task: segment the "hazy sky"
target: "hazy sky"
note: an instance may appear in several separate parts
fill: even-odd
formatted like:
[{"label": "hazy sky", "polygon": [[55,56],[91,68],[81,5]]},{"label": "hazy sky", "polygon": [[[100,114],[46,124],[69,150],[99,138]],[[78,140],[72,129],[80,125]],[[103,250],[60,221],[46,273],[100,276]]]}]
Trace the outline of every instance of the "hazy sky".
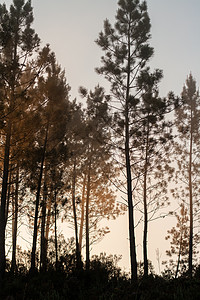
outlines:
[{"label": "hazy sky", "polygon": [[[32,4],[34,8],[35,22],[35,28],[44,43],[49,43],[54,51],[60,64],[65,68],[67,77],[72,89],[72,96],[78,96],[77,90],[78,86],[83,85],[92,89],[99,82],[103,82],[101,77],[94,72],[94,68],[100,64],[101,50],[94,42],[103,27],[103,20],[106,18],[113,22],[117,7],[117,0],[59,0],[55,1],[51,0],[32,0]],[[161,94],[164,96],[171,90],[178,94],[181,92],[183,84],[190,70],[198,82],[200,78],[199,56],[200,44],[200,20],[199,16],[200,6],[200,0],[148,0],[147,3],[152,25],[152,37],[151,44],[155,50],[154,57],[151,62],[152,68],[159,68],[164,70],[164,78],[161,85]]]},{"label": "hazy sky", "polygon": [[[103,27],[103,21],[107,18],[113,23],[117,7],[117,0],[32,0],[32,5],[34,9],[34,27],[39,36],[44,44],[49,43],[52,49],[55,53],[58,61],[66,71],[67,80],[72,89],[71,90],[72,100],[75,96],[79,99],[78,92],[78,88],[81,84],[89,89],[93,89],[95,85],[99,83],[103,85],[108,89],[109,85],[104,79],[95,73],[94,68],[100,65],[100,59],[102,52],[94,42]],[[151,44],[154,48],[155,52],[154,56],[150,63],[151,69],[158,68],[163,69],[164,77],[160,86],[160,94],[165,97],[170,90],[179,95],[181,91],[187,75],[191,72],[196,79],[198,87],[200,80],[200,0],[147,0],[148,10],[150,16],[152,27],[151,31],[152,35]],[[122,263],[124,266],[128,266],[129,255],[128,248],[128,240],[127,217],[123,217],[117,221],[113,221],[111,225],[112,229],[111,233],[94,249],[97,252],[105,250],[108,253],[120,253],[124,255]],[[156,264],[155,255],[155,251],[158,247],[162,255],[161,260],[164,255],[166,243],[164,239],[167,226],[169,226],[171,219],[160,222],[155,222],[150,228],[153,238],[149,236],[149,252],[150,258]],[[141,240],[137,236],[138,252],[141,258],[142,249],[141,246]],[[10,0],[2,1],[9,6],[11,2]]]}]

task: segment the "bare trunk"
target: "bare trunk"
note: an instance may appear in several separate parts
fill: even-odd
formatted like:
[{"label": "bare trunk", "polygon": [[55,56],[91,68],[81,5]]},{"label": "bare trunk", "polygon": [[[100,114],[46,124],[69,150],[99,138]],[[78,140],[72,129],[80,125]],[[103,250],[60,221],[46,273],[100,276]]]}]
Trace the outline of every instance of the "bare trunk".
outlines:
[{"label": "bare trunk", "polygon": [[5,253],[5,236],[6,216],[5,214],[6,210],[6,201],[8,182],[9,168],[10,154],[10,150],[11,130],[11,121],[9,121],[8,124],[8,130],[6,136],[5,148],[4,157],[3,175],[2,188],[1,196],[0,217],[0,285],[4,277],[5,271],[6,262]]},{"label": "bare trunk", "polygon": [[17,232],[18,216],[18,200],[19,182],[19,168],[17,165],[16,175],[15,190],[13,208],[13,217],[12,240],[12,258],[11,269],[12,273],[16,273],[17,272],[16,257],[17,236]]},{"label": "bare trunk", "polygon": [[47,144],[48,130],[48,126],[47,124],[46,134],[44,143],[42,156],[41,161],[40,172],[38,182],[37,192],[36,197],[35,216],[34,223],[33,244],[32,246],[31,261],[31,270],[29,271],[33,272],[35,271],[35,267],[36,249],[37,240],[38,222],[38,218],[39,206],[40,194],[42,179],[44,163],[46,150]]},{"label": "bare trunk", "polygon": [[57,198],[57,191],[55,191],[54,206],[55,226],[55,244],[56,260],[56,272],[58,269],[58,252],[57,237],[57,202],[56,204]]},{"label": "bare trunk", "polygon": [[180,261],[182,250],[182,233],[181,231],[181,236],[180,241],[179,250],[177,264],[175,276],[175,278],[177,278],[179,270]]},{"label": "bare trunk", "polygon": [[137,267],[136,250],[135,239],[134,220],[133,205],[132,184],[131,168],[130,157],[129,138],[130,134],[129,129],[129,112],[130,80],[130,71],[131,73],[130,64],[131,57],[130,48],[130,26],[129,24],[128,45],[128,55],[127,76],[126,96],[125,111],[125,153],[126,165],[127,185],[128,205],[129,227],[130,252],[131,266],[131,278],[132,282],[136,282],[137,280]]},{"label": "bare trunk", "polygon": [[88,168],[87,183],[87,187],[86,204],[86,269],[88,270],[90,267],[90,258],[89,241],[89,208],[90,192],[90,183],[91,177],[90,179],[91,165],[91,159],[89,162]]},{"label": "bare trunk", "polygon": [[75,232],[76,250],[76,263],[77,268],[80,268],[81,263],[79,247],[78,236],[78,227],[77,223],[76,206],[75,200],[76,194],[75,196],[76,192],[76,158],[74,161],[73,175],[72,178],[72,204],[73,210],[74,224]]},{"label": "bare trunk", "polygon": [[143,248],[144,266],[144,277],[147,277],[148,275],[148,266],[147,247],[147,242],[148,224],[148,219],[147,200],[147,173],[149,160],[148,162],[149,143],[149,122],[147,126],[146,143],[145,159],[144,172],[144,180],[143,193],[144,213],[144,229],[143,244]]},{"label": "bare trunk", "polygon": [[83,187],[82,193],[81,210],[81,219],[80,224],[79,241],[79,248],[80,254],[81,256],[82,247],[83,231],[84,220],[85,208],[85,195],[86,179],[86,173],[84,174]]},{"label": "bare trunk", "polygon": [[50,195],[48,202],[47,209],[48,207],[47,214],[46,226],[45,237],[45,260],[47,263],[47,259],[48,243],[49,236],[50,226],[51,213],[52,199]]},{"label": "bare trunk", "polygon": [[144,277],[147,277],[148,275],[148,266],[147,249],[147,239],[148,221],[147,204],[146,186],[147,175],[146,166],[145,166],[144,183],[144,200],[143,198],[144,204],[144,232],[143,243],[143,247],[144,265]]},{"label": "bare trunk", "polygon": [[11,171],[12,167],[10,166],[9,178],[8,181],[7,196],[6,205],[5,220],[5,226],[6,228],[8,218],[9,208],[10,201],[11,189],[12,173]]},{"label": "bare trunk", "polygon": [[40,268],[42,271],[46,271],[46,260],[45,249],[46,245],[45,236],[45,232],[46,214],[46,209],[47,193],[46,176],[46,167],[45,169],[44,181],[43,194],[42,209],[41,226],[41,241],[40,258]]},{"label": "bare trunk", "polygon": [[134,223],[133,205],[132,194],[132,187],[131,168],[130,164],[129,147],[128,143],[129,144],[128,140],[126,140],[125,150],[126,158],[126,162],[127,182],[128,202],[129,226],[129,230],[130,248],[131,268],[131,278],[132,282],[136,282],[137,280],[137,269],[136,250],[135,240]]},{"label": "bare trunk", "polygon": [[[12,70],[12,75],[10,87],[11,95],[9,103],[9,111],[7,125],[6,139],[5,143],[4,154],[3,177],[2,182],[1,201],[0,208],[0,287],[5,274],[6,259],[5,254],[5,241],[6,217],[6,203],[8,184],[9,169],[10,157],[11,138],[12,132],[12,113],[14,108],[15,100],[15,93],[16,75],[16,71],[15,66]],[[10,58],[11,58],[13,62],[13,66],[15,65],[16,66],[18,61],[17,56],[18,33],[16,28],[14,43],[13,48],[10,52]],[[7,94],[8,98],[10,97]]]},{"label": "bare trunk", "polygon": [[[192,267],[193,245],[193,202],[192,185],[192,158],[193,140],[193,129],[191,125],[190,142],[190,147],[189,164],[189,192],[190,210],[190,222],[189,239],[189,274],[192,278],[192,271],[193,265]],[[192,109],[191,111],[191,124],[192,122]]]}]

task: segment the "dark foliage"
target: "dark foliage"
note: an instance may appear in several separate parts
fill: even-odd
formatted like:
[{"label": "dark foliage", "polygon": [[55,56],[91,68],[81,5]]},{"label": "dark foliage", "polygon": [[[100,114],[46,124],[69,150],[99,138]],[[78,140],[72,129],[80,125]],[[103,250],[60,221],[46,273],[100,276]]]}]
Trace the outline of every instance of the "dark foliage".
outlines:
[{"label": "dark foliage", "polygon": [[101,253],[100,257],[95,256],[91,262],[91,270],[77,270],[70,265],[64,269],[57,271],[53,267],[44,273],[36,273],[32,275],[22,272],[17,275],[13,276],[7,271],[3,287],[0,292],[0,299],[5,300],[20,300],[24,299],[29,300],[54,300],[103,299],[116,299],[149,300],[153,299],[164,300],[178,299],[183,300],[194,299],[200,299],[200,280],[199,271],[200,267],[196,268],[196,273],[193,279],[182,277],[175,279],[168,280],[156,275],[151,275],[147,278],[140,278],[137,284],[133,285],[130,280],[127,274],[123,274],[117,265],[117,258],[114,256],[107,256]]}]

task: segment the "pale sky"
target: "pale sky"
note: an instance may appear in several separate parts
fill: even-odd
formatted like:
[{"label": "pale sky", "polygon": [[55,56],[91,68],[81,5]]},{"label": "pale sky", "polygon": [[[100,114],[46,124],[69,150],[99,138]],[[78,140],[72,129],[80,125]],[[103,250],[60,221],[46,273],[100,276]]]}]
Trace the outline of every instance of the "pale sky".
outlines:
[{"label": "pale sky", "polygon": [[[82,85],[92,89],[98,82],[103,84],[103,79],[94,72],[94,68],[100,64],[101,50],[94,42],[103,27],[103,21],[106,17],[112,22],[114,18],[117,7],[117,0],[59,0],[55,1],[51,0],[32,0],[32,4],[34,8],[35,21],[34,26],[41,39],[45,43],[50,43],[52,50],[55,51],[59,63],[65,68],[68,81],[72,88],[72,97],[78,96],[78,87]],[[172,89],[175,93],[180,94],[187,75],[191,71],[198,82],[200,79],[199,54],[200,46],[200,20],[199,16],[200,6],[200,0],[148,0],[147,3],[152,26],[152,37],[151,44],[155,50],[154,57],[151,62],[152,68],[159,68],[164,70],[164,78],[161,85],[161,94],[164,96]]]},{"label": "pale sky", "polygon": [[[58,61],[65,70],[68,83],[71,87],[71,99],[76,97],[79,101],[78,86],[84,86],[89,89],[93,89],[98,83],[109,89],[108,83],[101,77],[95,73],[94,68],[100,65],[101,50],[94,42],[97,37],[99,32],[103,29],[103,21],[107,18],[113,23],[115,14],[117,9],[117,0],[32,0],[32,4],[34,11],[34,24],[33,26],[44,44],[49,43],[52,49],[55,53]],[[151,69],[158,68],[163,69],[164,77],[160,85],[160,92],[161,96],[166,96],[168,92],[172,90],[179,96],[188,73],[192,72],[198,87],[200,83],[200,0],[147,0],[148,10],[152,26],[151,32],[152,36],[150,43],[154,48],[155,51],[154,56],[150,63]],[[108,254],[113,253],[123,254],[122,266],[128,267],[129,263],[127,216],[111,223],[111,233],[97,246],[93,250],[93,254],[104,251]],[[149,239],[149,258],[157,265],[155,251],[158,247],[163,260],[166,248],[166,243],[164,239],[166,235],[166,230],[170,228],[171,219],[165,219],[151,225]],[[140,259],[142,251],[140,235],[143,233],[139,231],[136,238],[138,252]],[[11,0],[2,1],[9,7]]]}]

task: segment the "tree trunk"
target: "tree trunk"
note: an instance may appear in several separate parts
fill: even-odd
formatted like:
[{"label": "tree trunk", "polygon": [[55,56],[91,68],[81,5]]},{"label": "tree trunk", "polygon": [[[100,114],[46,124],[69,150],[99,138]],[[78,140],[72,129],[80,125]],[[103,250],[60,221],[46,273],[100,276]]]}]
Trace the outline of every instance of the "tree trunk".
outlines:
[{"label": "tree trunk", "polygon": [[76,191],[76,160],[75,158],[74,163],[72,179],[72,204],[73,210],[74,224],[75,232],[76,250],[76,267],[79,268],[80,268],[81,264],[80,252],[79,249],[78,232],[77,218],[76,211],[75,195]]},{"label": "tree trunk", "polygon": [[133,207],[132,192],[132,187],[131,168],[130,164],[129,147],[128,143],[129,144],[128,140],[126,140],[125,150],[126,158],[126,162],[127,182],[128,202],[129,226],[129,230],[130,248],[131,268],[131,278],[132,282],[136,282],[137,280],[137,269],[136,250],[135,240],[134,223]]},{"label": "tree trunk", "polygon": [[41,271],[46,271],[46,260],[45,249],[46,245],[45,236],[45,232],[46,214],[46,209],[47,193],[46,176],[46,167],[45,169],[44,181],[43,192],[42,210],[41,225],[41,241],[40,258],[40,267]]},{"label": "tree trunk", "polygon": [[130,81],[130,71],[131,73],[130,64],[131,59],[130,46],[130,25],[129,23],[128,42],[128,55],[127,76],[126,96],[125,111],[125,154],[126,164],[127,186],[128,204],[129,226],[129,230],[130,248],[131,270],[131,281],[136,283],[137,279],[137,268],[136,249],[135,240],[134,219],[133,207],[132,188],[132,177],[131,172],[130,153],[129,138],[130,134],[129,129],[129,103]]},{"label": "tree trunk", "polygon": [[88,167],[87,182],[87,187],[86,204],[86,269],[89,270],[90,266],[90,258],[89,241],[89,208],[90,192],[90,185],[91,177],[90,179],[91,165],[91,159],[90,159]]},{"label": "tree trunk", "polygon": [[5,235],[6,215],[5,216],[6,208],[6,201],[8,182],[9,168],[10,154],[10,150],[11,130],[11,121],[9,120],[8,124],[8,128],[6,136],[5,148],[4,153],[4,161],[3,172],[2,189],[1,196],[0,217],[0,285],[1,285],[5,272],[6,261],[5,254]]},{"label": "tree trunk", "polygon": [[192,115],[192,108],[191,110],[191,128],[190,139],[190,143],[189,162],[189,192],[190,210],[190,221],[189,240],[189,274],[192,278],[192,270],[193,266],[192,265],[193,247],[193,202],[192,183],[192,159],[193,141],[193,128],[192,124],[193,120]]},{"label": "tree trunk", "polygon": [[50,226],[51,212],[52,200],[52,196],[50,196],[48,200],[47,209],[48,207],[47,214],[46,226],[45,237],[45,261],[47,264],[47,258],[48,244],[49,234]]},{"label": "tree trunk", "polygon": [[32,246],[31,261],[31,267],[30,271],[33,272],[35,271],[35,262],[36,252],[37,234],[37,226],[38,218],[39,206],[40,194],[41,186],[43,171],[45,157],[47,144],[48,130],[48,123],[47,125],[46,134],[44,143],[42,156],[41,161],[40,172],[38,182],[37,192],[36,197],[35,216],[34,223],[33,244]]},{"label": "tree trunk", "polygon": [[11,271],[14,275],[17,272],[16,257],[17,236],[17,232],[18,216],[18,200],[19,182],[19,168],[17,165],[16,175],[15,190],[13,208],[13,217],[12,240],[12,256]]},{"label": "tree trunk", "polygon": [[[179,250],[178,257],[176,270],[175,277],[176,278],[177,278],[179,270],[180,261],[182,250],[182,231],[181,233],[180,241]],[[182,230],[181,226],[180,229],[181,230]]]},{"label": "tree trunk", "polygon": [[79,248],[80,254],[81,256],[82,247],[83,231],[84,220],[85,208],[85,195],[86,179],[86,173],[84,174],[83,185],[82,193],[81,210],[81,219],[80,224],[79,241]]},{"label": "tree trunk", "polygon": [[57,202],[56,204],[57,198],[56,200],[57,196],[57,191],[55,191],[54,205],[54,209],[55,223],[55,245],[56,261],[56,272],[58,269],[58,253],[57,238]]},{"label": "tree trunk", "polygon": [[12,166],[10,166],[9,178],[8,181],[7,196],[6,205],[5,220],[5,228],[7,224],[9,210],[10,198],[11,193],[12,177],[12,171],[11,173]]},{"label": "tree trunk", "polygon": [[144,277],[147,277],[148,275],[148,266],[147,249],[147,240],[148,222],[147,204],[146,186],[147,176],[146,163],[145,165],[144,183],[144,200],[143,198],[144,204],[144,232],[143,243],[143,247],[144,265]]},{"label": "tree trunk", "polygon": [[15,99],[16,74],[16,67],[18,63],[17,53],[18,39],[18,32],[19,28],[16,28],[15,36],[13,42],[13,47],[9,53],[12,60],[12,64],[13,68],[12,69],[11,82],[9,87],[11,94],[7,96],[9,100],[9,109],[8,107],[9,112],[8,115],[7,128],[4,155],[3,176],[2,181],[1,202],[0,209],[0,287],[5,274],[6,259],[5,254],[5,241],[6,217],[5,213],[6,211],[6,203],[8,184],[9,169],[10,157],[11,140],[12,132],[12,112],[14,111]]},{"label": "tree trunk", "polygon": [[149,143],[149,122],[147,125],[146,144],[145,156],[144,173],[144,178],[143,195],[144,213],[144,229],[143,244],[143,248],[144,266],[144,277],[147,277],[148,275],[148,267],[147,248],[147,242],[148,224],[148,219],[147,200],[147,173],[149,160],[148,162]]}]

